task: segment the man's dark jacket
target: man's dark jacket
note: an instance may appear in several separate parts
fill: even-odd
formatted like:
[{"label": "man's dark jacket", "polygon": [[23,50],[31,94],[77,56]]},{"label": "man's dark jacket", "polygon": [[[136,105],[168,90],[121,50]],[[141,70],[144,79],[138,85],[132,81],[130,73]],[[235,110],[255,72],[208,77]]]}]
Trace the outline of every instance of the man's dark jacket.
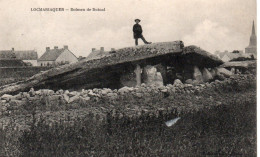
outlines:
[{"label": "man's dark jacket", "polygon": [[133,27],[134,37],[135,39],[140,38],[141,38],[142,34],[142,29],[141,25],[137,24],[136,23]]}]

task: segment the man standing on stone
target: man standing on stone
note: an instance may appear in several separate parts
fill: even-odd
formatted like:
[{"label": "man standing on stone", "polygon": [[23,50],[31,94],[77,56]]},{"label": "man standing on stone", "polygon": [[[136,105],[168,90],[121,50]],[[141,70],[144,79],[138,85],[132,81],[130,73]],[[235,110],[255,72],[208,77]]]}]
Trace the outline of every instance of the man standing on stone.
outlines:
[{"label": "man standing on stone", "polygon": [[135,45],[138,45],[138,38],[141,38],[145,44],[151,44],[151,42],[147,42],[143,36],[142,33],[142,28],[140,24],[139,26],[139,22],[142,20],[138,19],[135,19],[136,24],[133,26],[133,30],[135,42]]}]

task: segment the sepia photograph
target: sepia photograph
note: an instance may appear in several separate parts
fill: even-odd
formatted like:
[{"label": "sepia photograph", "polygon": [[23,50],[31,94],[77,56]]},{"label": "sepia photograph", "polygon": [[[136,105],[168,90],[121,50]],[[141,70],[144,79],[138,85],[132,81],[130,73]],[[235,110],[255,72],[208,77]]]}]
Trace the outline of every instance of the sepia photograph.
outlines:
[{"label": "sepia photograph", "polygon": [[30,0],[0,0],[0,149],[0,157],[16,157],[20,156],[31,157],[97,157],[140,157],[214,157],[238,156],[257,157],[257,0],[165,0],[161,1],[141,0]]}]

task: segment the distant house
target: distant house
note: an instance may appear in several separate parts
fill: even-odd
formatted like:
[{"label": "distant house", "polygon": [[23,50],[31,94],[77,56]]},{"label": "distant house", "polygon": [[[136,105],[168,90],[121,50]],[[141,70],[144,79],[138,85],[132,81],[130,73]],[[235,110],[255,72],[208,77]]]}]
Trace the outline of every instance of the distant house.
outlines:
[{"label": "distant house", "polygon": [[69,50],[67,45],[65,45],[64,48],[60,48],[59,50],[58,46],[55,46],[54,49],[50,49],[50,47],[46,47],[46,51],[38,60],[38,66],[52,66],[66,64],[74,63],[78,61],[77,57]]},{"label": "distant house", "polygon": [[239,50],[241,51],[237,50],[232,51],[234,52],[223,51],[225,52],[220,52],[218,51],[214,53],[222,60],[222,61],[227,62],[233,59],[235,59],[241,57],[249,58],[250,56],[247,54],[243,53],[243,51]]},{"label": "distant house", "polygon": [[15,53],[11,50],[1,50],[0,53],[0,59],[9,59],[14,58],[12,59],[16,58]]},{"label": "distant house", "polygon": [[216,51],[215,54],[217,56],[221,59],[223,58],[226,53],[230,53],[226,50],[224,52]]},{"label": "distant house", "polygon": [[[90,54],[88,55],[86,59],[90,60],[91,59],[95,59],[103,57],[110,54],[109,53],[109,52],[104,50],[104,47],[101,47],[100,50],[95,49],[97,48],[92,48],[92,50]],[[110,52],[113,51],[115,51],[114,47],[113,49],[112,47]]]},{"label": "distant house", "polygon": [[86,59],[86,57],[80,56],[78,57],[78,61],[80,61]]},{"label": "distant house", "polygon": [[33,50],[23,50],[15,51],[13,47],[12,50],[14,53],[16,57],[16,59],[19,59],[28,64],[32,66],[37,66],[37,62],[38,56],[37,51]]},{"label": "distant house", "polygon": [[15,67],[26,66],[26,63],[24,62],[20,59],[16,57],[16,55],[13,50],[1,50],[0,53],[0,67]]}]

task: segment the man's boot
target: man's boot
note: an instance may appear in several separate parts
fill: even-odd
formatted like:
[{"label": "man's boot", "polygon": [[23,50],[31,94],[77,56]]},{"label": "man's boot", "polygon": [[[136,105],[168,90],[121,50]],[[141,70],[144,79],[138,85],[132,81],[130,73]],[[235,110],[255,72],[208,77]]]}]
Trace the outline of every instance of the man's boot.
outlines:
[{"label": "man's boot", "polygon": [[139,37],[142,39],[145,44],[151,44],[153,42],[147,42],[143,36]]}]

